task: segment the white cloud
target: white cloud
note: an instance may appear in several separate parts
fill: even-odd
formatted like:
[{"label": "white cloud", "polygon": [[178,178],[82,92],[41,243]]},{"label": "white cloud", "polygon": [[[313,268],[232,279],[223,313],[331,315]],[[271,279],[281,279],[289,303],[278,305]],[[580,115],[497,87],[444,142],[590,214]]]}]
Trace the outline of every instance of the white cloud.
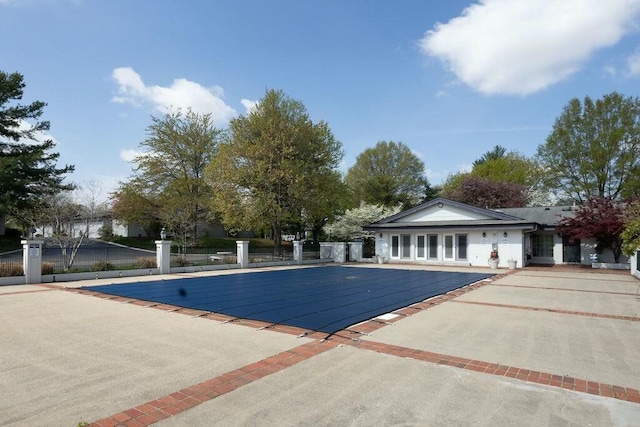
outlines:
[{"label": "white cloud", "polygon": [[189,108],[198,113],[211,113],[215,124],[219,126],[227,124],[230,119],[237,114],[235,110],[226,104],[223,99],[224,93],[223,89],[218,86],[207,88],[196,82],[184,79],[175,79],[169,87],[157,86],[147,86],[137,72],[129,67],[121,67],[113,70],[112,76],[118,85],[117,94],[112,98],[113,102],[130,104],[140,107],[150,105],[155,109],[163,113],[179,108]]},{"label": "white cloud", "polygon": [[257,106],[259,101],[255,100],[241,99],[241,104],[245,107],[247,115],[248,114],[250,114]]},{"label": "white cloud", "polygon": [[640,77],[640,49],[632,55],[627,58],[627,75],[630,77]]},{"label": "white cloud", "polygon": [[[10,143],[25,144],[41,144],[49,140],[53,141],[56,146],[58,146],[58,142],[57,139],[47,132],[37,131],[32,133],[32,138],[24,137],[20,137],[18,141],[10,140],[7,138],[0,137],[0,141],[5,141]],[[12,129],[19,132],[23,132],[27,131],[34,125],[24,120],[19,120],[17,129]]]},{"label": "white cloud", "polygon": [[603,68],[604,73],[610,77],[612,78],[616,78],[617,76],[617,70],[614,66],[608,65]]},{"label": "white cloud", "polygon": [[420,46],[423,53],[440,59],[464,83],[484,94],[510,94],[527,95],[544,89],[565,79],[579,70],[592,54],[598,50],[615,44],[627,33],[633,30],[634,21],[640,14],[640,2],[636,0],[564,0],[560,1],[538,0],[481,0],[466,8],[461,15],[444,24],[439,23],[420,40]]},{"label": "white cloud", "polygon": [[144,153],[141,152],[133,149],[122,149],[120,152],[120,158],[125,161],[127,162],[131,162],[137,157]]}]

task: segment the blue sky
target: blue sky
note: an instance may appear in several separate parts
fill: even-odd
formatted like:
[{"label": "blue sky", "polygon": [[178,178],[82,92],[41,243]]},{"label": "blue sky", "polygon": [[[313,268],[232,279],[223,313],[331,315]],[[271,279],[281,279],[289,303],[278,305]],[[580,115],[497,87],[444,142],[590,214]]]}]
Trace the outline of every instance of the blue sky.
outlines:
[{"label": "blue sky", "polygon": [[358,154],[382,140],[404,141],[424,162],[430,182],[438,185],[449,174],[468,168],[474,160],[497,144],[529,156],[545,141],[557,116],[571,98],[598,97],[613,91],[636,97],[640,88],[640,0],[487,0],[479,1],[439,0],[367,1],[235,0],[0,0],[1,71],[23,73],[27,85],[23,102],[46,101],[45,118],[51,122],[50,136],[57,142],[62,162],[77,165],[70,179],[79,184],[97,180],[107,192],[132,174],[128,161],[144,139],[150,117],[179,106],[213,114],[219,127],[225,127],[231,118],[243,113],[271,87],[303,102],[314,121],[325,120],[345,149],[343,172],[352,166]]}]

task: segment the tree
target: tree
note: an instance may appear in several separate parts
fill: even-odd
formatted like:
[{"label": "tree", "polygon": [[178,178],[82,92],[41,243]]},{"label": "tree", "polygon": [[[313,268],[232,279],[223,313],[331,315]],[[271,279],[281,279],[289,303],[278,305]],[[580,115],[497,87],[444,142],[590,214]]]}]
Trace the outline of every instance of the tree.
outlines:
[{"label": "tree", "polygon": [[[541,168],[535,159],[530,159],[515,151],[507,152],[504,147],[496,146],[493,150],[489,151],[474,162],[474,166],[470,172],[462,172],[449,176],[443,186],[443,194],[447,197],[455,197],[457,201],[470,200],[480,204],[480,200],[491,203],[504,203],[505,198],[503,194],[506,190],[510,194],[517,194],[517,198],[509,202],[510,207],[537,206],[549,204],[548,192],[541,186]],[[495,191],[499,193],[491,196],[488,191]],[[524,199],[520,191],[524,186]],[[524,203],[519,206],[515,206],[516,203]],[[474,177],[483,179],[471,179]],[[490,180],[492,184],[485,182]],[[459,188],[464,184],[465,188]],[[479,192],[483,193],[481,198]]]},{"label": "tree", "polygon": [[497,160],[505,157],[506,153],[506,148],[499,145],[496,145],[493,149],[485,153],[478,159],[473,162],[474,167],[481,165],[488,161],[493,160]]},{"label": "tree", "polygon": [[452,200],[478,207],[491,209],[504,208],[522,207],[527,205],[527,187],[517,183],[502,181],[493,181],[489,179],[468,174],[462,174],[455,178],[458,183],[454,186],[449,186],[445,184],[443,191],[443,196]]},{"label": "tree", "polygon": [[443,189],[441,185],[432,186],[431,184],[427,183],[424,194],[422,201],[425,202],[441,197],[442,189]]},{"label": "tree", "polygon": [[637,199],[629,204],[625,211],[623,220],[624,224],[624,229],[621,235],[623,243],[623,253],[628,256],[633,256],[640,247],[640,199]]},{"label": "tree", "polygon": [[618,263],[622,250],[622,233],[624,228],[623,215],[623,206],[609,198],[594,198],[586,200],[588,201],[576,210],[574,217],[566,217],[561,220],[557,227],[557,231],[564,236],[568,237],[571,242],[580,239],[596,238],[596,251],[599,253],[606,249],[611,250],[615,262]]},{"label": "tree", "polygon": [[36,229],[42,230],[43,236],[51,239],[60,249],[62,253],[63,267],[64,272],[70,270],[80,247],[89,235],[89,226],[96,217],[98,210],[92,211],[92,205],[84,205],[76,201],[70,192],[62,192],[56,194],[43,197],[36,202],[21,211],[21,221]]},{"label": "tree", "polygon": [[359,207],[349,209],[335,221],[327,225],[324,229],[338,240],[343,240],[347,241],[364,238],[372,238],[375,233],[363,230],[363,226],[373,223],[379,220],[395,214],[401,212],[401,206],[391,207],[369,204],[363,201]]},{"label": "tree", "polygon": [[516,152],[510,152],[498,158],[489,158],[479,163],[475,163],[471,171],[472,175],[489,179],[495,182],[507,182],[519,184],[532,188],[540,188],[541,171],[538,163],[533,159],[528,158]]},{"label": "tree", "polygon": [[372,148],[367,149],[357,156],[355,164],[348,171],[346,178],[346,183],[353,193],[355,201],[364,201],[370,204],[380,204],[389,207],[401,204],[406,209],[420,202],[425,194],[428,182],[425,176],[425,165],[411,150],[408,146],[401,142],[385,141],[380,141]]},{"label": "tree", "polygon": [[309,188],[308,198],[305,209],[302,212],[302,220],[304,229],[312,232],[314,241],[319,240],[319,234],[324,226],[335,219],[337,215],[343,213],[346,207],[350,205],[350,195],[348,189],[344,183],[341,174],[337,171],[325,174],[318,177],[318,181],[316,186]]},{"label": "tree", "polygon": [[537,156],[543,167],[545,174],[545,185],[554,190],[560,199],[568,199],[579,203],[594,198],[608,198],[619,201],[640,191],[640,100],[613,92],[594,102],[591,98],[585,97],[583,103],[574,97],[564,108],[561,115],[555,121],[552,132],[548,137],[545,144],[538,147]]},{"label": "tree", "polygon": [[121,183],[117,190],[111,196],[112,203],[111,210],[113,217],[122,222],[139,225],[145,232],[147,236],[151,236],[158,232],[161,228],[161,219],[160,215],[161,205],[156,194],[151,189],[138,187],[136,180],[125,183]]},{"label": "tree", "polygon": [[35,203],[40,198],[73,189],[73,184],[64,184],[65,175],[73,171],[75,167],[68,165],[61,168],[56,168],[56,162],[60,155],[51,151],[56,146],[52,140],[37,142],[40,133],[49,130],[51,124],[47,121],[39,121],[46,103],[37,100],[27,105],[14,102],[22,99],[25,84],[22,75],[18,73],[8,74],[0,70],[0,218],[10,212],[17,213]]},{"label": "tree", "polygon": [[276,251],[281,251],[281,236],[284,228],[302,222],[303,212],[313,212],[314,219],[330,217],[336,207],[318,200],[319,195],[329,196],[336,191],[336,171],[343,156],[341,143],[335,139],[328,126],[324,121],[313,123],[302,103],[287,96],[281,91],[269,90],[248,115],[237,117],[230,122],[230,137],[220,147],[217,155],[207,171],[210,183],[214,189],[212,208],[221,214],[223,223],[227,228],[244,229],[269,229],[275,244]]},{"label": "tree", "polygon": [[[135,222],[148,212],[152,212],[157,209],[148,219],[159,219],[184,246],[189,238],[196,239],[198,221],[205,219],[208,214],[206,207],[211,195],[211,188],[204,176],[205,169],[214,157],[223,132],[214,126],[211,114],[199,114],[189,109],[184,113],[180,110],[166,114],[161,118],[152,116],[152,123],[147,129],[147,137],[140,145],[143,152],[134,159],[134,177],[128,182],[122,184],[114,193],[116,212],[126,215],[118,219]],[[150,221],[144,221],[146,227],[150,226]]]}]

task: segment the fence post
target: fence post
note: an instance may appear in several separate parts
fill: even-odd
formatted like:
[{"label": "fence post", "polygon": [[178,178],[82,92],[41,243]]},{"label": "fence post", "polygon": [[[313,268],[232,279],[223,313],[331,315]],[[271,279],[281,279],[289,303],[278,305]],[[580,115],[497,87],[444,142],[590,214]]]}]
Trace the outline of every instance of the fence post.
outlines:
[{"label": "fence post", "polygon": [[240,264],[240,268],[247,268],[249,263],[248,261],[249,257],[248,258],[249,252],[249,241],[236,241],[237,245],[237,263]]},{"label": "fence post", "polygon": [[301,241],[293,241],[293,252],[294,260],[295,260],[297,264],[302,264],[303,258],[303,242]]},{"label": "fence post", "polygon": [[40,240],[22,240],[21,242],[23,246],[23,270],[27,284],[41,283],[42,279],[42,246],[44,242]]},{"label": "fence post", "polygon": [[170,247],[172,242],[169,240],[156,240],[156,255],[157,267],[159,270],[160,274],[170,274]]}]

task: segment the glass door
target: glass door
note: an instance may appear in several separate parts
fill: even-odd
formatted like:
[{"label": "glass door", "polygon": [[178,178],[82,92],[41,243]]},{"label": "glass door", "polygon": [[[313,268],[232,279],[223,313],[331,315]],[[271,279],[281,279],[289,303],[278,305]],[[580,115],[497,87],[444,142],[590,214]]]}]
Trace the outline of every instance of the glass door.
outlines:
[{"label": "glass door", "polygon": [[453,261],[454,259],[454,236],[452,235],[444,235],[444,250],[443,259],[447,261]]}]

